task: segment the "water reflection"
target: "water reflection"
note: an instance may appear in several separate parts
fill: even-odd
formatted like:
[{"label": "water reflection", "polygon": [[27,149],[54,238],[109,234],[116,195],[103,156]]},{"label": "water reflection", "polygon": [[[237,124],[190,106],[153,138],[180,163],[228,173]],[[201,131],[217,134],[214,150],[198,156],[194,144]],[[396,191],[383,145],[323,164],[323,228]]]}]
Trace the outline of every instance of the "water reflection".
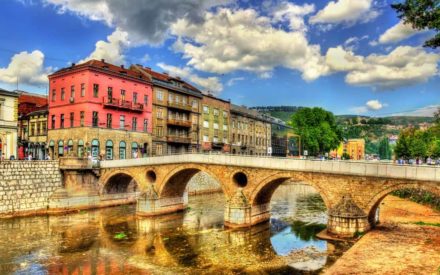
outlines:
[{"label": "water reflection", "polygon": [[327,242],[315,238],[316,233],[325,228],[326,218],[325,206],[319,196],[310,187],[301,185],[295,186],[280,186],[275,193],[272,202],[272,218],[270,223],[263,224],[244,230],[231,230],[223,229],[223,208],[225,201],[223,194],[190,197],[189,208],[186,212],[151,218],[138,218],[134,215],[135,207],[131,205],[86,212],[70,215],[13,219],[0,221],[0,273],[35,274],[145,274],[182,273],[186,274],[203,273],[251,273],[255,272],[300,273],[315,273],[332,262],[340,249]]}]

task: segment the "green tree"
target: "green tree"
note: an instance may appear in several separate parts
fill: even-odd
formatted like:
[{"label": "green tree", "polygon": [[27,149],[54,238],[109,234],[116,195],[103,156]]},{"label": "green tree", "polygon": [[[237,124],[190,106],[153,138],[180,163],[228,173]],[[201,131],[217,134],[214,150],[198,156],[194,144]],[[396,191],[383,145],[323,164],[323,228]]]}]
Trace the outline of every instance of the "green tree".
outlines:
[{"label": "green tree", "polygon": [[391,149],[389,145],[389,141],[387,137],[385,137],[380,141],[378,149],[378,152],[380,159],[391,159]]},{"label": "green tree", "polygon": [[440,0],[406,0],[402,3],[398,3],[390,5],[398,12],[398,17],[402,19],[406,23],[411,24],[413,28],[420,30],[425,29],[430,29],[436,32],[435,36],[425,42],[424,46],[429,47],[436,48],[440,46]]},{"label": "green tree", "polygon": [[335,117],[332,113],[321,108],[316,107],[314,108],[303,108],[297,111],[291,118],[291,124],[295,132],[300,135],[305,150],[308,150],[309,155],[316,156],[337,148],[342,138],[342,134],[336,123]]},{"label": "green tree", "polygon": [[414,129],[410,128],[412,129],[406,129],[401,132],[398,139],[396,143],[395,151],[395,156],[398,158],[408,159],[412,157],[410,148],[411,146],[411,137],[413,134]]}]

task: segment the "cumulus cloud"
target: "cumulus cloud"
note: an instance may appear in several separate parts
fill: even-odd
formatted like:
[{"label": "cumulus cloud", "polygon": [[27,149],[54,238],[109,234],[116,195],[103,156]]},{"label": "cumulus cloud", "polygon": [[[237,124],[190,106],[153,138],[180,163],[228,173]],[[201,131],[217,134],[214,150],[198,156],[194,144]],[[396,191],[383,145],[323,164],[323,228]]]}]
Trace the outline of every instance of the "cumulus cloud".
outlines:
[{"label": "cumulus cloud", "polygon": [[411,25],[412,24],[406,24],[401,20],[400,22],[395,25],[384,32],[379,38],[378,42],[381,44],[387,44],[396,43],[406,39],[418,33],[426,32],[414,29]]},{"label": "cumulus cloud", "polygon": [[351,111],[357,114],[361,114],[365,113],[369,111],[376,111],[380,110],[384,107],[388,106],[386,103],[382,103],[378,100],[370,100],[366,102],[364,106],[359,106],[351,108],[350,111]]},{"label": "cumulus cloud", "polygon": [[169,73],[170,75],[177,76],[187,79],[191,82],[203,88],[208,91],[212,92],[214,94],[218,94],[223,90],[223,86],[217,77],[210,77],[204,78],[194,73],[192,69],[188,67],[182,68],[162,63],[156,64],[165,71]]},{"label": "cumulus cloud", "polygon": [[8,66],[4,68],[0,68],[0,81],[6,83],[12,84],[18,82],[22,84],[36,85],[46,83],[48,82],[47,76],[51,69],[50,67],[44,69],[44,55],[40,50],[36,50],[31,53],[24,51],[14,55],[11,60]]},{"label": "cumulus cloud", "polygon": [[359,44],[362,40],[368,39],[370,37],[367,35],[363,35],[365,36],[359,37],[356,36],[348,38],[344,43],[344,46],[352,51],[358,48]]},{"label": "cumulus cloud", "polygon": [[[254,72],[263,77],[269,76],[274,68],[278,66],[300,71],[305,81],[311,81],[327,73],[327,67],[320,52],[320,45],[310,45],[303,31],[287,31],[273,27],[271,18],[259,15],[254,9],[242,9],[234,10],[222,7],[215,12],[207,12],[202,23],[194,23],[186,19],[179,19],[171,28],[171,32],[178,38],[173,47],[175,51],[183,53],[183,57],[189,60],[187,64],[199,70],[221,74],[239,70]],[[289,20],[284,11],[277,18],[277,20]]]},{"label": "cumulus cloud", "polygon": [[289,26],[290,30],[297,31],[303,31],[303,32],[307,31],[307,27],[304,21],[304,16],[311,13],[315,12],[315,6],[312,4],[295,5],[294,3],[285,2],[275,7],[272,13],[273,21],[276,22],[285,22],[285,21],[289,22]]},{"label": "cumulus cloud", "polygon": [[356,55],[351,51],[343,48],[340,46],[336,48],[329,48],[326,55],[326,61],[331,71],[348,71],[345,80],[348,84],[362,86],[371,86],[380,90],[393,89],[399,87],[411,85],[428,81],[428,79],[438,74],[438,63],[440,59],[440,54],[429,53],[419,47],[399,46],[389,53],[384,55],[372,54],[365,57]]},{"label": "cumulus cloud", "polygon": [[357,22],[366,22],[370,21],[378,16],[379,12],[373,7],[373,0],[339,0],[335,1],[331,1],[321,10],[315,15],[310,18],[309,22],[312,24],[338,24],[342,23],[349,24],[353,24]]},{"label": "cumulus cloud", "polygon": [[99,40],[101,41],[96,42],[95,46],[95,50],[87,57],[79,62],[81,63],[91,59],[104,59],[108,62],[116,64],[125,64],[125,57],[123,53],[125,48],[131,44],[128,40],[128,34],[125,32],[118,29],[111,34],[107,37],[107,41]]},{"label": "cumulus cloud", "polygon": [[179,19],[184,18],[191,22],[200,22],[203,18],[204,11],[212,7],[229,3],[232,0],[169,0],[165,1],[159,0],[132,0],[128,1],[114,0],[44,0],[45,5],[55,6],[59,13],[71,12],[79,16],[83,17],[96,21],[100,21],[111,27],[116,27],[123,31],[128,33],[131,41],[138,43],[160,44],[166,39],[170,25]]}]

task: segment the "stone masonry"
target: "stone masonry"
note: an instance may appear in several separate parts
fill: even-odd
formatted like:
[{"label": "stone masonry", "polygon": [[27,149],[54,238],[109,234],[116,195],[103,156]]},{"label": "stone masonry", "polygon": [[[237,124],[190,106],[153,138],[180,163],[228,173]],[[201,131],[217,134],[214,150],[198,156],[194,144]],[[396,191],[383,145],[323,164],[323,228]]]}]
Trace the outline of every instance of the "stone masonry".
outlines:
[{"label": "stone masonry", "polygon": [[208,174],[204,172],[199,172],[190,179],[187,186],[187,191],[189,195],[205,194],[209,193],[222,192],[222,189],[220,183],[213,178]]},{"label": "stone masonry", "polygon": [[0,216],[6,216],[30,214],[46,211],[48,206],[48,200],[55,190],[62,186],[61,175],[57,161],[4,161],[0,163]]}]

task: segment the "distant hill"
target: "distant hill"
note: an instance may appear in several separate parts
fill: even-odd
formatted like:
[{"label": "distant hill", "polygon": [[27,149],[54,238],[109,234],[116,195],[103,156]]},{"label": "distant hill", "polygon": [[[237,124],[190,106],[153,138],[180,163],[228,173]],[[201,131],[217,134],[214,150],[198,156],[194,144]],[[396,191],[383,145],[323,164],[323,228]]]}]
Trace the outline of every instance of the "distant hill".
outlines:
[{"label": "distant hill", "polygon": [[304,107],[298,106],[255,106],[257,107],[252,107],[249,109],[254,109],[262,113],[267,114],[280,119],[286,122],[290,121],[291,116],[297,111]]}]

